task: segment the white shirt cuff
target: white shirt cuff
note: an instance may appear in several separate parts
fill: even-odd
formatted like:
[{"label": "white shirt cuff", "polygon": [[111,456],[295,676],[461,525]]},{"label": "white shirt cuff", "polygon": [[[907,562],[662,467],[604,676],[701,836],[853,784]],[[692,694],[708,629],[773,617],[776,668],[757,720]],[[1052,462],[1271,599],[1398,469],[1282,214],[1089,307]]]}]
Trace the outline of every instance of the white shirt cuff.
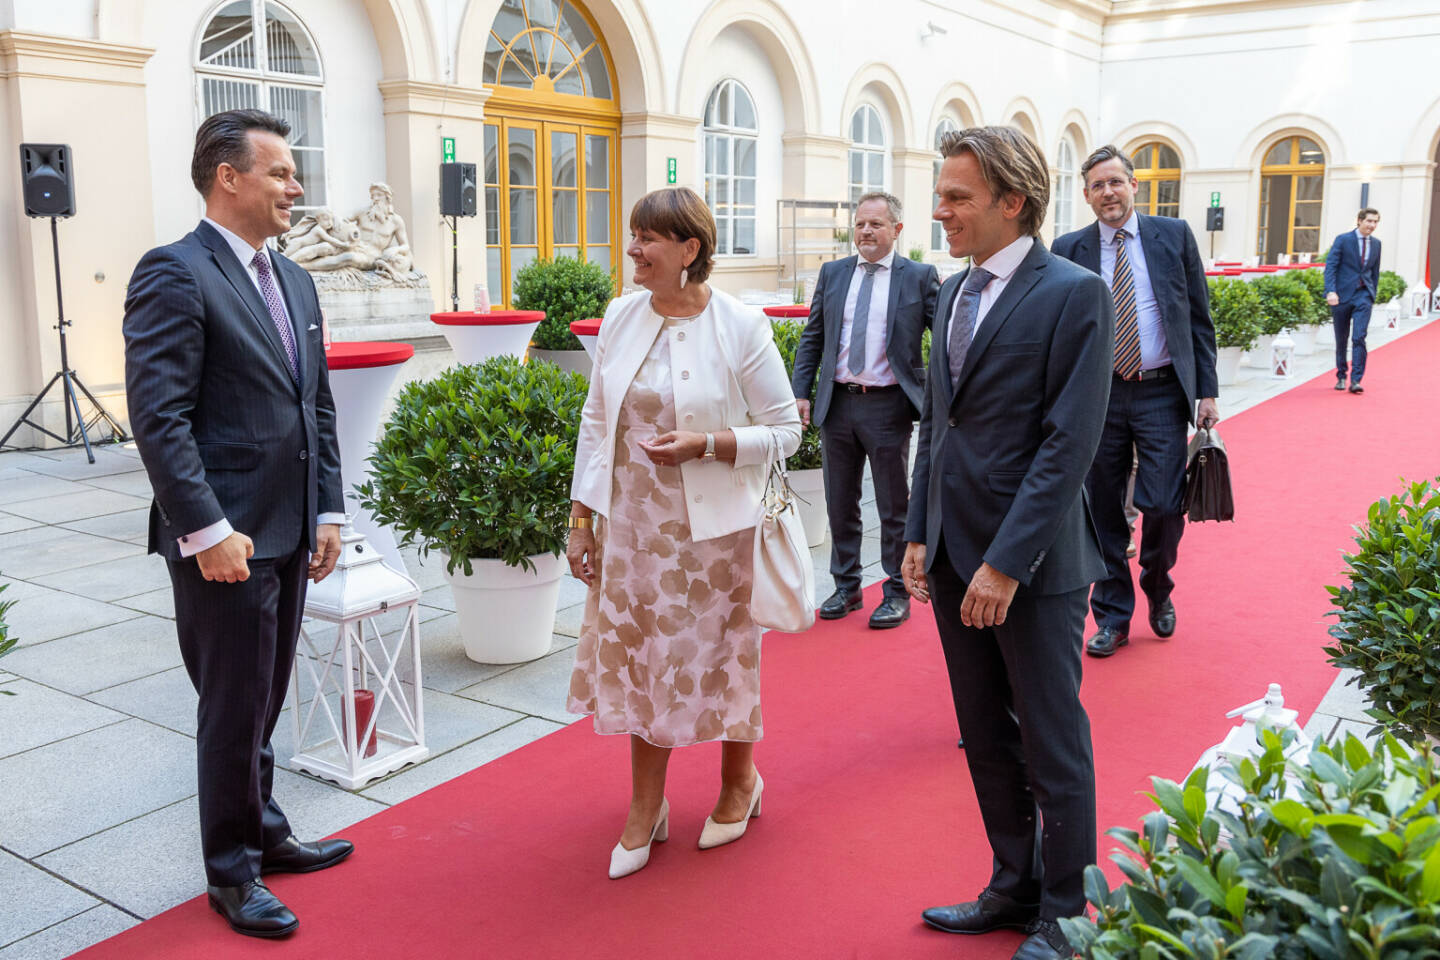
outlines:
[{"label": "white shirt cuff", "polygon": [[339,525],[345,524],[346,514],[342,512],[328,512],[318,514],[316,522],[318,525],[330,524]]},{"label": "white shirt cuff", "polygon": [[178,538],[178,543],[181,556],[187,558],[218,544],[231,535],[234,531],[228,520],[223,519],[200,530]]}]

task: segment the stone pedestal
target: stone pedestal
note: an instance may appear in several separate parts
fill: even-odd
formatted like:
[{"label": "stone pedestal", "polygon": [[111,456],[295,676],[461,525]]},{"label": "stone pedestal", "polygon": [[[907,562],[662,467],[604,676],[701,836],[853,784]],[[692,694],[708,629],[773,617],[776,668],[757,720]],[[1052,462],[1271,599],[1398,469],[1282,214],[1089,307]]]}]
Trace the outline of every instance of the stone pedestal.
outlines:
[{"label": "stone pedestal", "polygon": [[378,286],[371,289],[318,289],[318,298],[334,341],[385,340],[410,342],[437,335],[429,316],[435,308],[429,284],[423,282],[412,287]]}]

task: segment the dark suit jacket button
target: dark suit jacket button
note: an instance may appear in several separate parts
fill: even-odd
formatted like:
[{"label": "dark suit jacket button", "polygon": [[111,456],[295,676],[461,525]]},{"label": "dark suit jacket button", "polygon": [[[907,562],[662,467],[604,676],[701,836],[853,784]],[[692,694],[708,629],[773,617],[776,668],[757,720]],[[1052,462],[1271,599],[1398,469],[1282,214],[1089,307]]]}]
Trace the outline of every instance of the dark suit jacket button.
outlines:
[{"label": "dark suit jacket button", "polygon": [[183,543],[188,543],[188,536],[182,536],[179,540]]},{"label": "dark suit jacket button", "polygon": [[958,419],[954,417],[948,418],[948,425],[951,427],[958,427]]},{"label": "dark suit jacket button", "polygon": [[298,459],[301,461],[306,461],[308,458],[308,451],[304,450],[299,452]]}]

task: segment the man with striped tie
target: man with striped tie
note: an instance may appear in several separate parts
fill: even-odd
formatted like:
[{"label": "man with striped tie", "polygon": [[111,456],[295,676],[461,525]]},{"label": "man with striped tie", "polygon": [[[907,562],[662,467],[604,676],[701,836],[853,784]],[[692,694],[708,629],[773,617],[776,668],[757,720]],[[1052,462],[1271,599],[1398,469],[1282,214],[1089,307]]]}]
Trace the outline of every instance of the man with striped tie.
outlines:
[{"label": "man with striped tie", "polygon": [[1130,540],[1124,509],[1132,456],[1138,456],[1133,502],[1143,515],[1139,552],[1140,586],[1148,601],[1150,626],[1158,639],[1172,636],[1177,623],[1171,576],[1185,524],[1182,506],[1188,429],[1192,423],[1212,424],[1218,420],[1215,334],[1208,307],[1208,291],[1195,237],[1185,220],[1140,214],[1133,208],[1138,187],[1130,158],[1109,144],[1094,151],[1082,165],[1084,195],[1098,218],[1096,223],[1055,240],[1053,252],[1100,274],[1112,291],[1116,315],[1114,380],[1102,439],[1086,483],[1108,573],[1092,587],[1091,608],[1098,630],[1086,643],[1087,654],[1106,658],[1128,643],[1135,594],[1125,550]]}]

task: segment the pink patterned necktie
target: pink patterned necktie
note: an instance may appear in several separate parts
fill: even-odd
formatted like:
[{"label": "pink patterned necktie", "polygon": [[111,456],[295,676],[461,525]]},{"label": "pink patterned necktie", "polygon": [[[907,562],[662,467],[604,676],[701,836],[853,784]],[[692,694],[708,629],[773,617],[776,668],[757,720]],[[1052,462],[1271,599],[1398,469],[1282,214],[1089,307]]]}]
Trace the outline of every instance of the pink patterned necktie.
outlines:
[{"label": "pink patterned necktie", "polygon": [[297,351],[293,333],[277,288],[272,278],[270,262],[263,249],[256,252],[251,264],[256,271],[260,290],[265,301],[272,320],[284,346],[291,374],[298,384],[299,379]]}]

